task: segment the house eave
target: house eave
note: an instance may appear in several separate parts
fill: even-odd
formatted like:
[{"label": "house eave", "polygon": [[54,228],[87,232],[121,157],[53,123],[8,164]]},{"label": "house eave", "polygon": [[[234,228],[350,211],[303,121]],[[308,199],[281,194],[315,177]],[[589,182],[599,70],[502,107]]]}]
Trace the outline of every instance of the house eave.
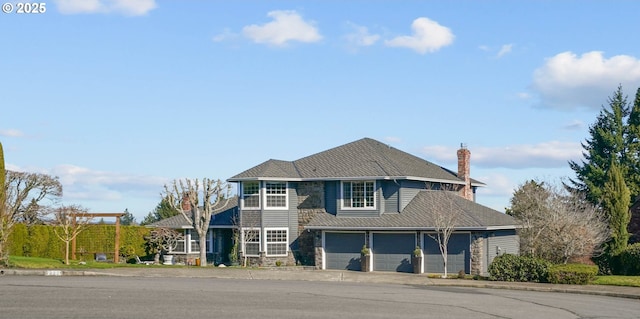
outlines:
[{"label": "house eave", "polygon": [[[326,230],[349,231],[418,231],[436,231],[436,227],[383,227],[379,226],[375,227],[360,227],[326,226],[304,226],[304,229],[311,230]],[[484,231],[507,230],[512,230],[520,228],[519,226],[515,225],[506,225],[502,226],[483,226],[461,227],[455,227],[454,230],[457,231]]]},{"label": "house eave", "polygon": [[[355,177],[351,176],[340,176],[336,177],[314,177],[310,178],[290,177],[256,177],[234,178],[227,179],[227,182],[259,181],[290,181],[294,182],[311,181],[330,181],[353,180],[410,180],[428,182],[446,183],[464,185],[464,181],[456,180],[439,179],[433,178],[410,176],[359,176]],[[484,184],[472,183],[471,186],[485,186]]]}]

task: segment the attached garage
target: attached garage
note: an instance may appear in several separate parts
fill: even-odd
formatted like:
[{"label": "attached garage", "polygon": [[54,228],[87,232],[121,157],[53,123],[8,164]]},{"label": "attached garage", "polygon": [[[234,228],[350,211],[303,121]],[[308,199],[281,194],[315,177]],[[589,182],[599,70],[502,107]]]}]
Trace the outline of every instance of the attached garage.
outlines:
[{"label": "attached garage", "polygon": [[373,271],[413,272],[411,261],[411,255],[416,246],[416,237],[415,233],[373,233],[373,243],[372,247],[373,257]]},{"label": "attached garage", "polygon": [[[470,273],[470,233],[463,233],[455,234],[455,233],[451,235],[448,244],[447,257],[447,273],[456,273],[463,269],[467,275]],[[434,238],[430,237],[427,233],[423,235],[424,251],[424,273],[444,273],[443,259],[437,242]]]},{"label": "attached garage", "polygon": [[349,270],[361,271],[360,258],[360,253],[362,248],[365,243],[366,237],[364,232],[353,232],[349,233],[333,232],[325,232],[324,237],[324,244],[326,269]]}]

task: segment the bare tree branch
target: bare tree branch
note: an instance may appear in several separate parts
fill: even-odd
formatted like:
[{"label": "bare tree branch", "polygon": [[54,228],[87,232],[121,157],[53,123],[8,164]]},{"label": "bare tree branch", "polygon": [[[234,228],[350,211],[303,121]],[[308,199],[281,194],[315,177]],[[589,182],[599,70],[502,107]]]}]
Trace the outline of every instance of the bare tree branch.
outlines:
[{"label": "bare tree branch", "polygon": [[[186,219],[191,223],[193,227],[199,235],[200,253],[201,267],[206,267],[206,235],[208,231],[211,218],[213,214],[227,205],[231,197],[231,186],[224,181],[205,178],[201,182],[197,179],[193,180],[189,179],[179,180],[175,180],[169,185],[164,186],[164,192],[163,196],[167,198],[170,205],[175,209],[181,212]],[[201,204],[199,198],[203,198]]]},{"label": "bare tree branch", "polygon": [[65,243],[65,264],[69,265],[69,246],[71,241],[80,233],[87,228],[93,218],[89,213],[88,215],[86,209],[77,205],[72,205],[70,206],[63,206],[55,210],[53,224],[54,222],[54,233],[59,239]]}]

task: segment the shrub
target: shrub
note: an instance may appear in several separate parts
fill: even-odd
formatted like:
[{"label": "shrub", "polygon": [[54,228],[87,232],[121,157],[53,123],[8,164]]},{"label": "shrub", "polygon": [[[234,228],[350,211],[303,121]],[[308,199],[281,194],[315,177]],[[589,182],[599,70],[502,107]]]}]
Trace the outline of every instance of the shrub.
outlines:
[{"label": "shrub", "polygon": [[636,276],[640,275],[640,242],[632,245],[627,246],[625,250],[617,256],[617,263],[620,269],[620,273],[624,275],[629,275]]},{"label": "shrub", "polygon": [[559,284],[575,284],[584,285],[593,281],[598,273],[598,267],[594,265],[574,264],[561,264],[559,265],[553,265],[549,270],[548,279],[550,283]]},{"label": "shrub", "polygon": [[495,258],[489,267],[490,279],[500,281],[525,282],[546,282],[548,274],[549,268],[552,265],[547,261],[537,258],[525,256],[520,256],[509,254],[504,254]]}]

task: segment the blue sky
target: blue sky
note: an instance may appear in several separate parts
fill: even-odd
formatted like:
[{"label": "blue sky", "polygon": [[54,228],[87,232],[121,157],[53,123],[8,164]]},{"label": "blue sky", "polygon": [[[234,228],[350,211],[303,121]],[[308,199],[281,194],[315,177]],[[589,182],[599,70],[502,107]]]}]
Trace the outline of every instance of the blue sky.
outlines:
[{"label": "blue sky", "polygon": [[464,142],[471,151],[471,176],[488,184],[478,192],[478,202],[503,212],[515,187],[531,178],[555,179],[574,176],[566,161],[581,159],[581,146],[602,105],[620,84],[631,99],[640,85],[640,46],[637,40],[639,3],[635,1],[266,1],[59,0],[45,2],[47,12],[36,14],[0,13],[0,136],[8,169],[46,173],[60,177],[64,190],[63,204],[81,204],[93,212],[119,212],[127,208],[140,220],[158,204],[163,185],[177,178],[227,178],[269,159],[293,160],[367,136],[451,169],[456,169],[455,150]]}]

